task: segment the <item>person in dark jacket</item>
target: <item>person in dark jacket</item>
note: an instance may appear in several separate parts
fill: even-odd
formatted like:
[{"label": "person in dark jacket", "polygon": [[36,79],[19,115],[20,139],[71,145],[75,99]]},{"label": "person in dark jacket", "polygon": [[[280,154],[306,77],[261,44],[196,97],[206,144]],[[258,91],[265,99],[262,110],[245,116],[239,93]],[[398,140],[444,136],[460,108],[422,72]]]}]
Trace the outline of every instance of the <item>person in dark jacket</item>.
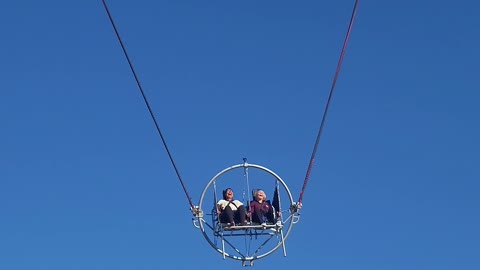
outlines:
[{"label": "person in dark jacket", "polygon": [[260,190],[254,190],[253,197],[254,195],[254,200],[250,202],[250,209],[249,213],[253,222],[258,223],[265,225],[268,223],[275,223],[275,211],[270,202],[266,200],[266,195],[263,190],[259,189]]}]

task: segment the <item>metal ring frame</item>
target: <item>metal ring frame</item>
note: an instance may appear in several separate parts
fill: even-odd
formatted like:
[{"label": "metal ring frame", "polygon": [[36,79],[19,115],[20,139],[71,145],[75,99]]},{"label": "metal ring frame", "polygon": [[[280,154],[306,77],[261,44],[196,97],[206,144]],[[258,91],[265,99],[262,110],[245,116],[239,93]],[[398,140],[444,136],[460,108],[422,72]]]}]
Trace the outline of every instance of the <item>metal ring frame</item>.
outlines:
[{"label": "metal ring frame", "polygon": [[[208,223],[203,224],[207,222],[203,219],[203,216],[197,216],[198,222],[198,227],[201,231],[205,238],[208,242],[214,249],[225,257],[245,262],[249,261],[252,266],[253,264],[253,260],[260,259],[265,257],[271,254],[279,248],[284,245],[284,243],[291,231],[293,224],[297,223],[298,217],[295,212],[289,211],[289,216],[284,220],[289,224],[285,227],[287,228],[283,236],[283,231],[279,231],[282,235],[282,240],[275,246],[270,250],[264,253],[255,256],[247,257],[237,256],[230,254],[226,253],[223,248],[219,248],[212,240],[207,234],[205,230],[205,225],[210,229],[215,230],[215,223],[212,228]],[[283,187],[286,192],[291,206],[295,204],[292,196],[290,191],[284,181],[275,173],[269,169],[262,166],[253,164],[244,163],[229,167],[223,170],[213,177],[208,183],[202,193],[199,202],[198,208],[202,209],[203,202],[206,194],[212,184],[216,182],[217,178],[226,173],[233,170],[240,168],[255,168],[266,172],[273,176]],[[285,249],[283,254],[286,256]]]}]

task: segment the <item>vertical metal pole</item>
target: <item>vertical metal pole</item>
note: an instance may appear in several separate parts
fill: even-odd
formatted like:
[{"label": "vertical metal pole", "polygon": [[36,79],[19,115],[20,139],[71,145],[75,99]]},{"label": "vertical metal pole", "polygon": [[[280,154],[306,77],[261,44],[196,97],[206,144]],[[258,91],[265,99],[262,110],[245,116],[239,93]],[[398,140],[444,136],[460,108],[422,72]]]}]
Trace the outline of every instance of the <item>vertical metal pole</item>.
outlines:
[{"label": "vertical metal pole", "polygon": [[287,256],[286,251],[285,243],[284,240],[283,229],[281,232],[282,245],[284,257],[285,257]]}]

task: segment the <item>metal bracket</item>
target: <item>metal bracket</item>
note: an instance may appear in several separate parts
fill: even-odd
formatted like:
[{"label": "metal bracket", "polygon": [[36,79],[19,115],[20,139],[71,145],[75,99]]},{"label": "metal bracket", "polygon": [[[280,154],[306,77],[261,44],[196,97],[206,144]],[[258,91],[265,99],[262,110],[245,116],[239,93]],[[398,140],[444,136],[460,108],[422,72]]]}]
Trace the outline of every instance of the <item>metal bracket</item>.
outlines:
[{"label": "metal bracket", "polygon": [[297,215],[293,215],[292,218],[292,222],[293,224],[297,224],[299,222],[300,218],[300,214],[295,214]]},{"label": "metal bracket", "polygon": [[299,211],[302,207],[302,203],[298,203],[300,202],[296,203],[295,203],[290,206],[290,213],[293,214],[298,213]]},{"label": "metal bracket", "polygon": [[200,229],[199,223],[197,222],[198,220],[194,218],[192,218],[192,220],[193,226],[197,228],[198,229]]},{"label": "metal bracket", "polygon": [[247,266],[247,262],[249,262],[249,266],[252,267],[254,266],[254,260],[243,260],[242,263],[242,267],[246,267]]},{"label": "metal bracket", "polygon": [[243,162],[243,167],[246,168],[250,167],[249,166],[248,161],[247,163],[247,158],[243,158],[244,164]]},{"label": "metal bracket", "polygon": [[203,211],[197,206],[193,206],[195,207],[191,208],[192,214],[197,218],[203,218]]}]

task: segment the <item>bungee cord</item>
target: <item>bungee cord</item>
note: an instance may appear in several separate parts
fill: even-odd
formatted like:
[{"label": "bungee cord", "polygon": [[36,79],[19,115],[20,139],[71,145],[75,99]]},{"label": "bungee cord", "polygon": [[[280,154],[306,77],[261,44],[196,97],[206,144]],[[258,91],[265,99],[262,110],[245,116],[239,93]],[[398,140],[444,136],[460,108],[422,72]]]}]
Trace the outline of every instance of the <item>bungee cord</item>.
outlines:
[{"label": "bungee cord", "polygon": [[187,198],[191,209],[194,209],[194,205],[192,200],[188,192],[180,174],[178,169],[170,152],[165,139],[162,133],[158,123],[151,107],[138,77],[122,40],[105,0],[102,0],[104,7],[114,31],[122,49],[129,66],[137,84],[138,88],[140,91],[146,106],[148,110],[153,121],[157,131],[162,141],[171,163],[172,164],[178,178]]},{"label": "bungee cord", "polygon": [[328,99],[326,104],[321,122],[313,149],[311,157],[305,177],[303,185],[299,196],[298,203],[297,207],[301,207],[304,193],[306,188],[313,165],[318,147],[320,140],[321,134],[322,134],[328,111],[333,95],[336,84],[340,71],[343,60],[353,25],[355,17],[357,10],[359,0],[356,0],[353,9],[350,21],[341,52],[340,55],[335,73],[329,94]]}]

